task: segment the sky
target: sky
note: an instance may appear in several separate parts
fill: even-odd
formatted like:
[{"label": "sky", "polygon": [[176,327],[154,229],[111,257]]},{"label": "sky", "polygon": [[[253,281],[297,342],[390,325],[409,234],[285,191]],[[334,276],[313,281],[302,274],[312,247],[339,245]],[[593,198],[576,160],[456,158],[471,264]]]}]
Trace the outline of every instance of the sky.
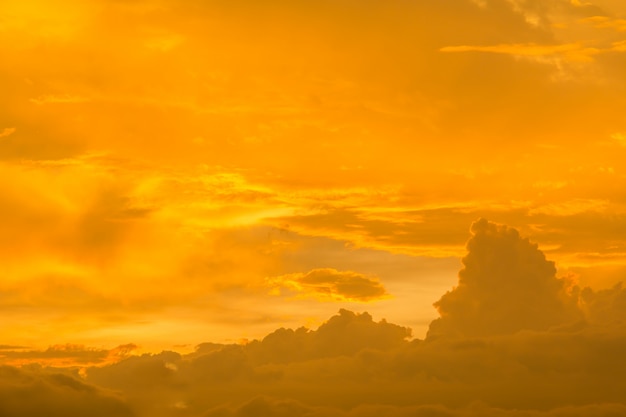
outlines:
[{"label": "sky", "polygon": [[[626,2],[618,0],[6,0],[0,2],[0,401],[0,412],[10,416],[52,415],[155,416],[497,416],[536,417],[625,415],[626,408],[615,373],[625,365],[618,353],[626,344],[626,291],[620,286],[626,271]],[[26,405],[24,395],[40,399]]]}]

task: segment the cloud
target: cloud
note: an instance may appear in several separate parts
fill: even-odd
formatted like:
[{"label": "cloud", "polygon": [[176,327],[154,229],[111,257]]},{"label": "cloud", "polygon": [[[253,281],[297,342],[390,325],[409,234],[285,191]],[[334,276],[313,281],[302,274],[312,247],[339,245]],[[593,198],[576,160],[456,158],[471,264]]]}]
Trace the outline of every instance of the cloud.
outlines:
[{"label": "cloud", "polygon": [[[152,415],[169,415],[164,411],[178,403],[187,403],[190,412],[203,411],[229,401],[240,401],[251,396],[256,392],[294,392],[301,398],[306,386],[317,387],[321,382],[319,372],[330,372],[342,379],[352,380],[352,371],[341,377],[345,362],[351,366],[353,358],[360,352],[389,352],[407,345],[410,329],[389,323],[383,320],[376,323],[368,313],[358,314],[342,309],[339,314],[334,316],[316,330],[300,329],[280,329],[259,340],[243,345],[201,345],[196,353],[186,356],[171,352],[152,355],[148,354],[129,358],[108,366],[88,368],[85,374],[88,382],[123,392],[130,403]],[[311,393],[320,389],[325,397],[329,392],[322,384]],[[207,397],[206,390],[211,390],[215,394]],[[336,383],[332,382],[327,388],[335,387]]]},{"label": "cloud", "polygon": [[[124,392],[130,404],[150,416],[167,416],[184,411],[190,415],[275,417],[290,416],[359,417],[384,416],[509,417],[569,417],[621,415],[626,407],[622,400],[624,363],[620,359],[626,340],[624,291],[619,287],[597,293],[590,289],[573,288],[568,296],[560,298],[563,285],[554,275],[554,265],[545,259],[536,246],[520,236],[515,229],[481,220],[474,223],[459,287],[466,284],[470,289],[456,295],[453,313],[435,321],[431,330],[440,332],[424,340],[408,340],[411,330],[382,320],[376,323],[370,314],[343,310],[316,329],[279,329],[262,339],[239,345],[202,344],[191,356],[171,352],[127,358],[115,364],[86,370],[87,382]],[[455,314],[466,304],[496,308],[473,313],[472,320],[460,320]],[[478,330],[477,320],[485,327]]]},{"label": "cloud", "polygon": [[4,365],[22,366],[30,364],[37,364],[42,366],[57,367],[73,367],[100,366],[118,362],[127,357],[138,347],[133,344],[122,345],[112,349],[97,349],[91,348],[81,345],[73,345],[67,344],[51,346],[45,350],[33,350],[22,347],[12,347],[10,346],[0,347],[0,363]]},{"label": "cloud", "polygon": [[570,52],[579,49],[581,45],[573,44],[551,45],[519,44],[502,44],[504,45],[482,46],[470,46],[466,45],[456,46],[448,46],[440,49],[441,52],[466,52],[470,51],[499,53],[524,56],[534,56],[551,55],[564,52]]},{"label": "cloud", "polygon": [[484,46],[473,46],[465,45],[444,47],[439,50],[442,52],[484,52],[502,54],[523,57],[537,58],[542,57],[558,56],[574,62],[586,62],[591,61],[593,56],[606,51],[590,47],[586,47],[580,44],[570,43],[571,44],[548,45],[526,44],[507,44]]},{"label": "cloud", "polygon": [[117,396],[64,374],[15,368],[6,366],[0,366],[0,415],[14,417],[30,417],[39,416],[62,417],[80,417],[84,416],[105,417],[115,416],[124,417],[131,417],[136,415],[125,402]]},{"label": "cloud", "polygon": [[354,271],[340,271],[330,268],[320,268],[304,273],[289,274],[267,279],[267,283],[277,291],[283,288],[294,292],[301,297],[310,297],[324,301],[341,301],[364,302],[379,300],[388,297],[386,290],[377,278],[368,277]]},{"label": "cloud", "polygon": [[296,330],[288,329],[280,329],[268,335],[260,341],[255,341],[247,345],[245,349],[255,363],[285,363],[345,355],[353,355],[364,349],[389,350],[404,345],[411,334],[411,330],[385,321],[374,322],[371,315],[367,313],[358,314],[341,308],[338,315],[332,317],[315,331],[311,331],[303,327]]},{"label": "cloud", "polygon": [[263,397],[258,397],[237,407],[220,406],[203,414],[203,417],[233,417],[244,416],[267,417],[299,417],[324,415],[330,417],[343,415],[344,413],[339,410],[326,407],[311,407],[294,400],[285,400]]},{"label": "cloud", "polygon": [[457,408],[450,408],[439,405],[406,406],[384,405],[363,405],[348,410],[332,407],[312,406],[293,400],[265,397],[257,397],[245,403],[235,406],[220,406],[208,411],[202,417],[348,417],[374,417],[378,416],[393,417],[588,417],[605,417],[612,416],[617,417],[626,412],[626,406],[619,404],[600,404],[576,407],[564,407],[551,410],[509,410],[490,407],[483,404],[476,404],[469,407]]},{"label": "cloud", "polygon": [[76,104],[85,103],[90,101],[90,99],[85,97],[76,96],[69,94],[64,94],[60,95],[43,95],[29,100],[36,105],[55,104]]},{"label": "cloud", "polygon": [[544,214],[552,216],[572,216],[578,214],[590,212],[603,212],[607,210],[609,206],[609,201],[604,200],[582,199],[575,199],[573,200],[565,201],[558,203],[543,205],[529,209],[528,213],[532,215],[539,214]]},{"label": "cloud", "polygon": [[[367,306],[373,316],[427,322],[436,313],[430,306],[455,277],[438,266],[441,259],[453,265],[462,254],[469,221],[481,215],[524,228],[519,229],[550,249],[550,256],[595,253],[586,260],[625,262],[623,148],[601,149],[592,145],[612,132],[624,132],[624,50],[619,19],[596,23],[578,20],[625,8],[623,0],[589,0],[608,10],[563,0],[322,1],[63,0],[60,7],[39,0],[1,2],[0,45],[7,59],[0,62],[1,126],[15,127],[20,131],[0,139],[0,260],[3,274],[0,286],[3,343],[39,347],[68,340],[110,347],[129,340],[161,347],[204,340],[259,336],[280,327],[317,323],[335,310],[337,304],[266,296],[265,277],[284,277],[292,287],[282,289],[321,298],[320,287],[347,304],[383,291],[395,296]],[[218,402],[234,396],[238,404],[259,392],[287,397],[291,388],[295,397],[322,392],[319,402],[337,403],[363,398],[389,403],[419,401],[435,389],[453,399],[473,391],[467,369],[485,371],[500,383],[512,375],[522,378],[511,386],[527,394],[526,371],[506,350],[475,349],[480,360],[457,353],[462,347],[441,347],[441,351],[371,352],[375,344],[370,336],[343,340],[340,332],[331,332],[341,344],[322,344],[300,356],[292,351],[319,338],[287,330],[268,339],[262,365],[251,359],[252,348],[235,347],[191,366],[189,359],[164,358],[155,371],[140,369],[114,378],[134,381],[167,409],[172,403],[202,412],[203,395]],[[290,222],[294,234],[316,236],[342,247],[322,258],[297,243],[281,246],[275,230]],[[617,313],[601,313],[601,295],[585,296],[590,318],[598,322]],[[308,273],[324,265],[337,271],[321,283],[301,282]],[[416,390],[393,384],[402,371],[416,380],[424,372],[431,381],[416,381]],[[446,46],[492,48],[478,53],[441,53]],[[103,152],[111,157],[104,163],[79,157],[81,152]],[[531,324],[505,324],[509,333],[516,327],[545,328],[536,317]],[[353,246],[375,248],[389,257],[371,256]],[[568,186],[536,190],[537,180]],[[360,257],[360,265],[347,265],[341,258]],[[597,166],[614,167],[614,174],[598,173]],[[501,373],[488,364],[501,356]],[[410,259],[429,259],[414,270]],[[167,388],[150,393],[153,380]],[[406,343],[383,339],[402,351]],[[179,369],[167,371],[167,360],[175,361]],[[555,72],[569,82],[552,83]],[[400,263],[393,253],[409,254]],[[587,374],[572,365],[570,374]],[[568,345],[552,338],[549,346]]]},{"label": "cloud", "polygon": [[6,137],[11,135],[18,129],[14,128],[3,128],[0,132],[0,138]]},{"label": "cloud", "polygon": [[[449,227],[452,221],[460,225],[466,223],[464,217],[471,218],[471,213],[459,215],[460,209],[453,204],[452,207],[433,208],[416,205],[405,207],[391,205],[388,210],[365,207],[359,209],[341,207],[342,201],[336,206],[328,204],[322,209],[313,210],[305,214],[298,214],[271,219],[274,224],[288,224],[291,230],[306,236],[325,236],[340,240],[344,240],[359,248],[372,248],[394,253],[408,254],[414,256],[439,257],[450,257],[460,255],[464,237],[458,230],[442,233],[440,229],[444,216]],[[445,216],[446,213],[454,213],[458,215],[453,219],[449,216]],[[395,198],[401,197],[395,194]]]},{"label": "cloud", "polygon": [[611,288],[598,291],[594,291],[587,287],[582,290],[580,296],[580,306],[585,313],[586,317],[590,322],[602,325],[611,325],[626,326],[626,289],[623,288],[623,284],[620,282]]},{"label": "cloud", "polygon": [[587,22],[597,28],[606,28],[613,29],[619,32],[626,32],[626,19],[610,17],[608,16],[592,16],[583,20]]},{"label": "cloud", "polygon": [[612,43],[612,50],[616,52],[626,52],[626,40],[619,40],[621,41],[616,41]]},{"label": "cloud", "polygon": [[[521,200],[541,199],[526,187],[538,177],[572,184],[563,193],[587,182],[567,171],[576,164],[605,161],[604,155],[589,153],[570,162],[569,154],[559,158],[538,153],[533,145],[548,140],[576,149],[603,126],[618,133],[623,98],[612,83],[588,84],[586,78],[554,90],[544,69],[495,54],[445,54],[438,51],[448,45],[512,48],[525,54],[565,53],[595,36],[568,36],[546,25],[535,26],[526,19],[527,11],[539,15],[541,23],[554,21],[567,2],[484,1],[482,9],[469,1],[407,2],[369,2],[358,7],[345,0],[315,5],[280,0],[260,9],[248,0],[200,2],[185,7],[173,1],[111,2],[96,0],[86,5],[66,0],[63,14],[49,8],[6,6],[23,24],[2,32],[0,41],[14,61],[2,65],[3,126],[18,126],[19,132],[1,140],[0,154],[21,166],[2,167],[2,212],[7,232],[1,240],[14,280],[55,268],[80,272],[84,286],[128,300],[132,294],[168,288],[153,303],[163,305],[171,293],[203,294],[238,283],[315,269],[319,265],[276,266],[277,249],[249,243],[245,238],[222,239],[216,230],[292,221],[295,232],[330,238],[351,245],[427,257],[460,257],[467,219],[491,215],[483,210],[494,195],[509,216],[496,219],[521,224],[526,212],[510,207],[510,177],[519,181]],[[352,271],[374,281],[375,271],[326,263],[337,271]],[[81,157],[80,152],[101,152],[111,156],[105,165]],[[621,83],[622,65],[602,61],[600,70],[614,68]],[[379,273],[386,291],[398,295],[386,275]],[[354,299],[363,299],[366,283],[361,281]],[[46,49],[35,53],[41,35],[46,37]],[[547,207],[561,209],[557,201],[540,201]],[[468,178],[447,174],[452,169],[467,173]],[[563,228],[569,240],[582,235]],[[243,263],[258,251],[273,251]],[[617,190],[623,185],[617,174],[612,183]],[[589,200],[612,201],[608,196],[592,196]],[[181,285],[167,287],[173,275]],[[575,21],[569,14],[562,19],[571,25]],[[204,137],[202,148],[192,141]],[[408,302],[396,308],[408,311]],[[544,200],[561,200],[552,194]],[[210,61],[203,53],[212,50]]]},{"label": "cloud", "polygon": [[517,230],[480,219],[471,225],[472,238],[467,243],[468,254],[463,258],[464,267],[459,273],[458,286],[445,294],[434,304],[441,317],[432,322],[429,331],[429,337],[448,335],[478,336],[513,333],[523,330],[546,330],[550,327],[579,319],[567,293],[568,282],[557,278],[555,264],[547,260],[537,246],[521,236]]},{"label": "cloud", "polygon": [[[617,145],[622,146],[626,146],[626,134],[619,132],[618,132],[611,134],[610,137]],[[626,41],[624,43],[626,46]]]}]

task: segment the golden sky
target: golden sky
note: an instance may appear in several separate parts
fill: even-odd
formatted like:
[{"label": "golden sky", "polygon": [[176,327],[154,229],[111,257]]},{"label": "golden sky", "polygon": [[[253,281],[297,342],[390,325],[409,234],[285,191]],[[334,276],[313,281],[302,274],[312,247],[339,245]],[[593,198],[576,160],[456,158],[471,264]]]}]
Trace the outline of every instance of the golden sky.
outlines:
[{"label": "golden sky", "polygon": [[[268,416],[477,416],[520,407],[514,395],[484,398],[463,386],[476,372],[467,361],[485,364],[485,390],[500,377],[515,375],[520,385],[510,385],[510,391],[536,386],[535,369],[548,373],[541,384],[561,383],[560,371],[586,375],[571,364],[626,342],[620,331],[544,334],[549,329],[583,320],[605,330],[626,317],[625,291],[617,286],[626,273],[626,1],[614,0],[2,0],[0,8],[0,348],[0,400],[9,402],[13,378],[43,378],[51,397],[61,397],[56,377],[14,366],[81,367],[80,375],[62,375],[126,394],[119,398],[95,392],[87,399],[73,392],[67,401],[82,410],[117,408],[119,415]],[[244,394],[226,405],[200,400],[196,391],[180,401],[175,388],[159,388],[169,411],[150,406],[149,395],[118,384],[129,371],[143,382],[158,360],[191,385],[212,360],[242,367],[239,355],[248,355]],[[408,370],[421,369],[419,386],[432,395],[429,401],[410,402],[409,381],[395,376],[389,392],[369,397],[377,406],[361,409],[355,395],[305,388],[304,378],[321,381],[321,374],[346,378],[349,393],[361,392],[357,380],[383,381],[405,364]],[[565,393],[548,389],[548,399],[527,403],[554,416],[607,415],[606,402],[625,415],[624,402],[607,390],[588,391],[571,415]],[[415,348],[419,341],[447,337],[496,339],[484,345],[477,341],[457,355],[453,344]],[[556,357],[557,340],[582,345],[557,371],[546,364]],[[327,337],[346,333],[365,344],[344,351],[331,348]],[[250,384],[282,374],[287,378],[255,400]],[[287,346],[305,349],[293,366],[274,363]],[[320,330],[276,336],[274,345],[262,338],[278,329],[303,327]],[[460,367],[464,372],[432,376],[421,367]],[[4,412],[20,417],[38,413],[12,402]],[[593,374],[601,384],[620,384],[603,374]],[[532,349],[534,345],[550,346],[539,358]],[[157,354],[163,350],[179,352],[166,360]],[[140,352],[147,363],[129,364]],[[515,360],[502,360],[503,352],[514,352]],[[480,399],[478,408],[457,408]],[[336,353],[352,355],[337,364]],[[457,403],[442,400],[460,392]]]}]

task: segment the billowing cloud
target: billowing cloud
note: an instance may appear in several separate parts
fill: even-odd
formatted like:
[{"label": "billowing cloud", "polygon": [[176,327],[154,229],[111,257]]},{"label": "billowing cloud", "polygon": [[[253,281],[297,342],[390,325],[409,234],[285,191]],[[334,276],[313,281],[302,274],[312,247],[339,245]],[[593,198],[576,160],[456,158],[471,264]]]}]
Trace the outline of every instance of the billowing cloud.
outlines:
[{"label": "billowing cloud", "polygon": [[385,321],[374,322],[372,316],[366,313],[358,314],[342,309],[338,315],[334,316],[313,332],[303,327],[296,330],[286,329],[280,329],[268,335],[259,342],[253,342],[245,347],[255,362],[266,363],[285,363],[345,355],[353,355],[364,349],[388,350],[402,346],[411,335],[411,330]]},{"label": "billowing cloud", "polygon": [[626,289],[623,288],[622,281],[611,288],[598,291],[594,291],[588,287],[581,290],[580,297],[580,306],[589,321],[595,323],[602,325],[611,325],[626,326]]},{"label": "billowing cloud", "polygon": [[[481,220],[473,224],[464,268],[460,274],[464,285],[469,286],[452,306],[459,309],[466,304],[493,306],[493,322],[486,319],[487,311],[474,311],[474,322],[461,320],[453,314],[435,321],[431,329],[438,336],[453,334],[457,337],[430,337],[425,340],[409,340],[410,330],[384,321],[375,322],[371,315],[343,310],[316,329],[279,329],[262,339],[239,345],[202,344],[194,354],[182,355],[172,352],[128,358],[116,364],[86,370],[87,381],[123,392],[133,406],[153,416],[168,416],[177,413],[206,416],[371,416],[375,415],[472,417],[477,416],[536,417],[620,415],[625,408],[620,396],[625,384],[619,376],[626,369],[619,359],[626,335],[623,318],[623,291],[620,287],[598,292],[573,288],[566,298],[559,298],[564,287],[554,275],[554,267],[536,247],[512,228]],[[500,282],[506,269],[510,277],[524,282]],[[490,297],[497,295],[505,298],[500,304]],[[484,326],[479,332],[476,320]]]},{"label": "billowing cloud", "polygon": [[0,414],[4,416],[19,417],[49,416],[54,417],[78,417],[82,416],[107,417],[113,416],[126,417],[131,417],[136,415],[124,401],[114,394],[84,383],[70,376],[58,373],[48,373],[43,371],[22,369],[5,366],[0,366]]},{"label": "billowing cloud", "polygon": [[315,331],[280,329],[261,340],[245,345],[205,345],[193,355],[182,356],[172,352],[128,358],[117,364],[86,370],[87,381],[123,392],[131,405],[146,415],[157,416],[183,415],[220,416],[334,416],[473,416],[531,417],[620,415],[625,406],[621,395],[624,383],[620,376],[625,369],[620,357],[626,333],[616,327],[566,326],[549,331],[529,331],[496,336],[406,341],[407,332],[398,326],[383,322],[376,323],[368,316],[343,311]]},{"label": "billowing cloud", "polygon": [[[623,404],[624,383],[614,375],[623,374],[622,289],[614,286],[626,273],[625,119],[625,4],[623,0],[264,1],[86,0],[0,0],[0,46],[6,59],[0,61],[0,305],[2,345],[28,347],[0,349],[5,361],[86,367],[86,381],[117,390],[147,416],[198,416],[221,405],[225,413],[261,412],[252,400],[262,394],[269,410],[381,415],[399,413],[463,414],[477,400],[490,412],[532,414],[567,413],[570,406],[592,415],[612,403]],[[509,229],[477,230],[458,287],[442,298],[430,332],[457,336],[408,341],[408,325],[420,339],[437,312],[431,304],[453,285],[470,222],[481,216],[512,226],[537,243],[554,265]],[[109,347],[137,344],[144,353],[208,342],[192,354],[109,355]],[[555,277],[577,273],[580,290]],[[286,297],[268,294],[266,277],[270,277]],[[399,325],[374,321],[382,316]],[[491,260],[481,250],[503,257]],[[343,312],[325,322],[341,306]]]},{"label": "billowing cloud", "polygon": [[459,282],[455,288],[444,295],[434,304],[441,316],[430,325],[429,336],[448,335],[458,335],[477,336],[512,333],[523,330],[546,330],[550,327],[578,319],[573,301],[568,298],[566,281],[556,278],[556,269],[553,262],[546,260],[544,255],[535,244],[530,243],[528,239],[522,238],[517,230],[489,222],[485,219],[480,219],[471,226],[472,237],[467,244],[468,253],[463,259],[464,268],[459,272]]},{"label": "billowing cloud", "polygon": [[[195,353],[185,356],[172,352],[131,357],[112,365],[88,368],[86,372],[87,382],[124,392],[130,403],[154,416],[168,415],[175,412],[183,412],[176,405],[186,404],[186,409],[191,415],[229,401],[239,401],[258,392],[294,392],[298,398],[307,385],[313,387],[318,383],[316,367],[320,366],[319,371],[335,373],[334,366],[345,362],[353,369],[352,358],[360,352],[389,352],[407,345],[411,330],[382,320],[376,323],[368,313],[358,314],[342,309],[339,314],[331,318],[317,329],[279,329],[262,339],[243,345],[203,344]],[[205,390],[211,390],[216,395],[206,396]]]},{"label": "billowing cloud", "polygon": [[388,296],[385,289],[377,278],[368,277],[354,271],[340,271],[330,268],[320,268],[304,273],[289,274],[268,279],[267,283],[277,291],[284,288],[293,292],[298,296],[316,298],[325,301],[351,301],[364,302],[382,299]]},{"label": "billowing cloud", "polygon": [[[0,45],[14,59],[1,63],[0,215],[2,257],[6,278],[0,286],[0,296],[14,313],[0,333],[22,336],[13,343],[44,350],[47,345],[98,339],[106,347],[127,343],[127,334],[137,334],[139,344],[169,329],[207,328],[209,320],[226,339],[242,332],[242,317],[264,325],[263,331],[245,331],[245,337],[257,337],[283,324],[318,323],[335,309],[315,303],[321,298],[345,301],[379,300],[376,313],[393,310],[404,318],[417,303],[421,330],[434,314],[426,302],[449,283],[442,272],[384,274],[388,260],[369,261],[365,248],[432,264],[462,256],[466,224],[481,215],[524,228],[523,232],[550,248],[550,257],[566,267],[590,262],[589,247],[607,262],[619,263],[626,246],[623,236],[623,147],[607,146],[606,139],[626,129],[619,109],[624,108],[622,35],[618,30],[624,7],[612,0],[591,3],[510,1],[368,2],[357,6],[344,0],[313,5],[279,0],[261,7],[247,0],[198,2],[183,6],[171,0],[123,2],[63,0],[63,13],[38,0],[1,4]],[[284,231],[299,237],[323,239],[336,250],[326,263],[293,260],[314,257],[297,241],[277,237]],[[267,297],[264,277],[283,277],[288,291],[303,297]],[[339,271],[323,283],[302,282],[307,273],[322,266]],[[442,53],[454,45],[489,49],[488,53]],[[563,65],[568,55],[588,53],[594,62]],[[343,265],[344,259],[361,259],[362,268]],[[538,184],[563,184],[552,192],[534,186]],[[421,290],[423,279],[436,284]]]}]

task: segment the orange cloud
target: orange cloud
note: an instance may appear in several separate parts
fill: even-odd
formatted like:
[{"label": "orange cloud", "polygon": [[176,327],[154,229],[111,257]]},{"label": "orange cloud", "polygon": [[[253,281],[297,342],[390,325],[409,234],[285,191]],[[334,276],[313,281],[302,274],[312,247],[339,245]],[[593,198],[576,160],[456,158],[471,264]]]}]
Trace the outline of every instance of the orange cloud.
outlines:
[{"label": "orange cloud", "polygon": [[491,407],[480,404],[462,408],[455,408],[436,405],[406,406],[384,405],[373,405],[369,404],[356,407],[348,411],[335,407],[314,406],[293,400],[270,397],[258,397],[236,406],[220,406],[208,411],[201,417],[242,417],[250,415],[273,417],[366,417],[377,415],[389,417],[546,417],[603,417],[609,415],[619,416],[626,411],[626,406],[619,404],[601,404],[578,407],[564,407],[551,410],[515,411]]},{"label": "orange cloud", "polygon": [[487,46],[473,46],[465,45],[444,47],[439,50],[442,52],[485,52],[510,55],[521,57],[537,58],[542,57],[559,56],[571,61],[583,61],[581,62],[591,61],[593,56],[603,52],[597,48],[585,47],[580,44],[569,43],[571,44],[549,45],[527,44],[506,44]]},{"label": "orange cloud", "polygon": [[[65,370],[64,381],[83,390],[105,395],[109,389],[123,394],[122,404],[127,404],[140,415],[164,417],[183,412],[191,415],[216,416],[356,416],[387,415],[393,417],[442,415],[453,417],[564,417],[620,415],[625,405],[622,400],[624,363],[620,360],[626,335],[626,291],[619,285],[603,291],[567,286],[565,280],[557,278],[555,267],[537,247],[513,228],[481,220],[473,222],[458,285],[436,303],[442,316],[432,322],[428,338],[410,340],[412,330],[383,320],[376,322],[369,313],[355,313],[344,309],[314,330],[281,328],[260,339],[241,344],[202,343],[192,354],[182,355],[172,351],[128,357],[133,346],[121,346],[106,355],[77,346],[57,346],[42,352],[26,352],[23,357],[61,360],[72,357],[79,364],[102,361],[104,357],[119,359],[112,363],[96,363],[80,372],[85,381],[76,381],[73,369]],[[328,276],[341,275],[337,270],[312,270],[305,282],[328,282]],[[39,377],[54,379],[59,370],[44,370]],[[4,346],[0,352],[22,352],[21,348]],[[11,390],[0,384],[0,397]],[[11,375],[22,372],[5,366]],[[63,402],[69,393],[57,396]]]},{"label": "orange cloud", "polygon": [[30,99],[31,102],[38,105],[53,104],[63,104],[84,103],[89,101],[90,99],[84,97],[76,96],[68,94],[62,95],[45,95]]},{"label": "orange cloud", "polygon": [[547,45],[527,44],[500,44],[502,45],[482,46],[470,46],[466,45],[456,46],[448,46],[440,49],[441,52],[468,52],[473,51],[498,53],[525,56],[536,56],[553,55],[561,53],[574,51],[580,49],[580,45],[576,44]]},{"label": "orange cloud", "polygon": [[[624,278],[626,245],[625,151],[619,136],[624,131],[624,41],[619,30],[625,9],[622,0],[561,1],[479,0],[327,2],[230,0],[205,2],[72,0],[0,2],[0,45],[6,58],[0,62],[0,231],[2,343],[44,352],[49,345],[113,346],[134,341],[146,351],[172,349],[172,345],[259,338],[275,329],[318,323],[335,311],[338,301],[411,326],[419,337],[437,313],[430,304],[452,285],[470,221],[483,216],[512,226],[537,243],[562,271],[573,270],[591,290],[568,295],[590,327],[619,314],[620,292],[599,293]],[[510,343],[525,352],[507,357],[510,346],[491,349],[480,343],[441,344],[393,342],[394,354],[383,353],[370,341],[341,339],[350,349],[337,357],[321,354],[342,349],[322,343],[317,355],[295,363],[257,363],[241,345],[197,362],[171,355],[127,358],[106,383],[137,378],[122,388],[148,414],[202,414],[222,400],[233,413],[258,393],[347,410],[361,397],[389,405],[428,397],[447,405],[437,411],[452,413],[461,402],[481,398],[497,407],[528,406],[509,392],[533,393],[541,385],[552,403],[532,398],[527,401],[546,415],[570,401],[620,401],[595,387],[581,387],[563,376],[567,372],[623,388],[607,374],[578,369],[574,363],[591,363],[596,339],[586,327],[584,343],[569,336],[542,335],[548,354],[537,353],[527,339]],[[545,322],[518,305],[508,292],[478,288],[449,303],[448,314],[478,304],[475,321],[487,323],[486,331],[537,332],[557,320],[551,292],[543,295]],[[488,322],[489,302],[502,310],[503,300],[528,315],[503,324]],[[274,359],[302,342],[299,335],[281,339],[265,356]],[[295,297],[268,296],[266,277],[280,277],[273,287]],[[568,343],[578,348],[564,364],[554,352]],[[550,369],[550,361],[569,371],[547,378],[536,368]],[[450,327],[459,332],[478,333],[474,325],[461,326],[458,313]],[[541,381],[577,392],[569,401]],[[620,344],[612,321],[602,342]],[[549,287],[557,281],[517,266]],[[509,380],[520,381],[506,392],[498,386]],[[398,411],[374,408],[376,416]],[[331,272],[317,273],[321,261]],[[472,371],[476,362],[486,378]],[[602,313],[603,302],[616,306]],[[521,248],[517,255],[538,254]]]},{"label": "orange cloud", "polygon": [[583,21],[591,24],[597,28],[606,28],[613,29],[619,32],[623,32],[626,31],[626,19],[621,18],[617,18],[606,16],[593,16],[584,19]]},{"label": "orange cloud", "polygon": [[17,129],[15,128],[5,128],[0,131],[0,138],[6,137],[14,133]]},{"label": "orange cloud", "polygon": [[464,268],[459,272],[459,283],[454,289],[446,293],[434,304],[441,316],[430,324],[429,337],[446,336],[478,336],[513,333],[524,330],[546,330],[552,326],[575,321],[580,319],[575,307],[576,300],[568,300],[567,287],[568,283],[556,277],[556,269],[553,262],[547,261],[543,253],[527,239],[523,239],[516,230],[480,219],[471,226],[472,237],[467,244],[468,253],[463,259]]},{"label": "orange cloud", "polygon": [[4,366],[0,366],[0,414],[7,416],[29,416],[44,415],[52,417],[76,417],[88,415],[96,417],[108,417],[113,415],[121,417],[135,417],[135,413],[124,400],[112,392],[95,387],[66,374],[60,373],[50,373],[36,369],[21,369]]},{"label": "orange cloud", "polygon": [[384,299],[389,296],[383,286],[377,278],[368,277],[354,271],[340,271],[330,268],[320,268],[304,273],[289,274],[267,279],[267,284],[274,288],[274,292],[280,293],[280,289],[284,288],[295,293],[299,297],[310,297],[324,301],[341,301],[366,302]]},{"label": "orange cloud", "polygon": [[28,349],[23,347],[8,347],[0,350],[0,362],[3,365],[22,366],[33,364],[38,364],[42,366],[59,368],[70,367],[102,366],[118,362],[130,356],[132,352],[136,350],[137,346],[133,344],[122,345],[110,350],[89,348],[82,345],[73,345],[67,344],[51,346],[45,350],[41,351]]}]

